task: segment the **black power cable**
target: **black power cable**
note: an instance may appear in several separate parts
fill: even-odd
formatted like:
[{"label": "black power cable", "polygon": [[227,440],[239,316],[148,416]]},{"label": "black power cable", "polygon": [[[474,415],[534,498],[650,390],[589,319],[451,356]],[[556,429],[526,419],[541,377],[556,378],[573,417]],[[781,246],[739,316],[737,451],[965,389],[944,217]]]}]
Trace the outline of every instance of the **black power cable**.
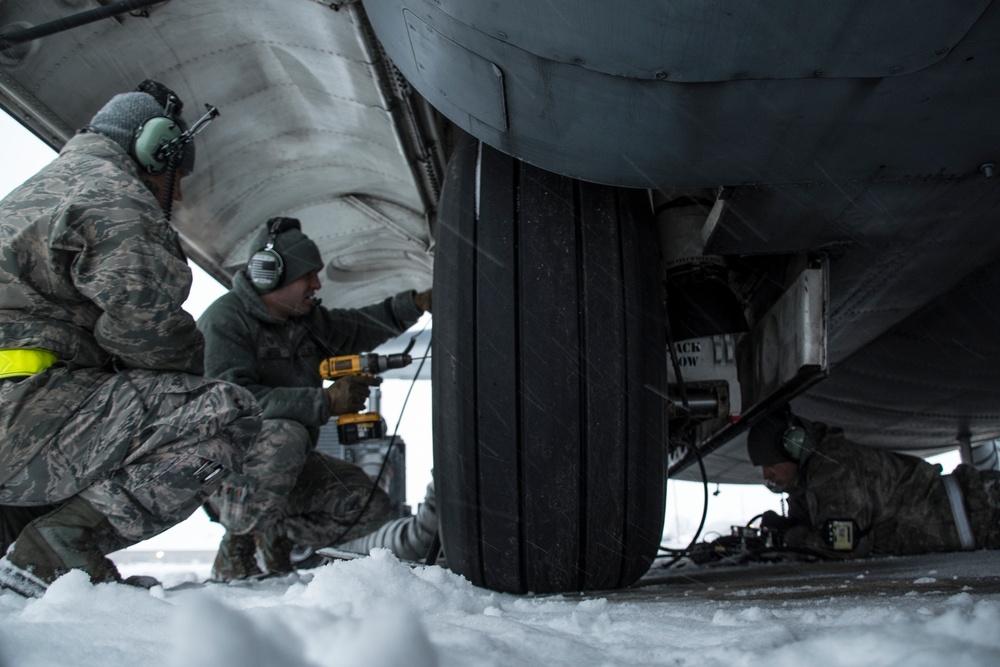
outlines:
[{"label": "black power cable", "polygon": [[[368,508],[380,484],[388,463],[391,457],[392,449],[395,444],[400,424],[413,388],[418,380],[424,364],[430,353],[431,340],[429,340],[424,354],[421,358],[404,400],[395,426],[379,471],[373,482],[372,488],[364,504],[356,514],[352,522],[335,538],[331,541],[331,545],[335,546],[342,541],[347,534],[355,527]],[[404,354],[408,353],[414,344],[417,338],[426,329],[426,326],[414,335]]]},{"label": "black power cable", "polygon": [[706,523],[709,497],[707,474],[701,454],[695,446],[694,450],[702,478],[704,499],[701,519],[698,527],[691,541],[686,548],[681,550],[673,549],[661,545],[659,549],[674,557],[670,561],[659,566],[663,568],[670,568],[682,558],[689,554],[697,542]]},{"label": "black power cable", "polygon": [[[673,549],[660,545],[660,551],[665,551],[669,555],[674,555],[673,559],[660,567],[669,568],[691,551],[701,534],[707,519],[709,496],[707,474],[701,454],[696,443],[691,446],[698,464],[702,479],[704,499],[701,519],[697,530],[687,548],[680,550]],[[667,316],[664,323],[669,353],[680,392],[682,405],[685,412],[685,422],[680,426],[683,430],[691,423],[691,413],[685,385],[674,342],[669,316]]]}]

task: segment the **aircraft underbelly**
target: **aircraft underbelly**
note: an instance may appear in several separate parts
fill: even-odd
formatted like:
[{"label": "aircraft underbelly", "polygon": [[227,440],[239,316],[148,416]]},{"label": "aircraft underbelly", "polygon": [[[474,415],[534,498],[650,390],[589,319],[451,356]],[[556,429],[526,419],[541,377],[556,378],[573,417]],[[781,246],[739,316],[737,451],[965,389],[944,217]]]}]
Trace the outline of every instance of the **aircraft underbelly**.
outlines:
[{"label": "aircraft underbelly", "polygon": [[585,180],[634,187],[706,187],[755,183],[821,182],[928,174],[968,174],[996,156],[991,118],[1000,101],[1000,79],[983,75],[1000,67],[1000,11],[984,2],[958,9],[928,3],[794,3],[741,3],[737,2],[635,3],[609,10],[606,4],[511,2],[485,5],[398,0],[366,3],[372,23],[398,67],[425,97],[456,124],[494,147],[543,168]]},{"label": "aircraft underbelly", "polygon": [[[362,306],[406,288],[427,288],[431,283],[432,247],[428,199],[416,182],[412,158],[404,153],[395,115],[397,111],[374,74],[377,57],[367,48],[359,16],[348,8],[333,8],[320,3],[227,2],[210,0],[156,4],[142,12],[107,18],[0,51],[0,104],[56,149],[86,123],[107,99],[151,77],[173,88],[185,103],[185,117],[197,118],[207,102],[218,107],[221,117],[197,138],[196,174],[183,182],[184,203],[176,207],[174,221],[193,260],[223,282],[245,263],[258,232],[270,216],[298,216],[328,262],[321,295],[327,305]],[[92,8],[88,3],[41,3],[15,0],[0,3],[0,34],[43,24]]]}]

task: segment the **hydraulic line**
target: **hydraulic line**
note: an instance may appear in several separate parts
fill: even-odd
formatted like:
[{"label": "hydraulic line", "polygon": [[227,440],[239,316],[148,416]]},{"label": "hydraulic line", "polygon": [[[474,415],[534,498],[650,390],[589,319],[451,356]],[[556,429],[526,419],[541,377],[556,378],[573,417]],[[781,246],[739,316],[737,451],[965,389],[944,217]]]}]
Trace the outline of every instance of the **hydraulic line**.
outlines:
[{"label": "hydraulic line", "polygon": [[0,50],[62,32],[120,14],[137,10],[156,4],[161,4],[167,0],[121,0],[112,4],[75,14],[46,23],[15,31],[0,36]]}]

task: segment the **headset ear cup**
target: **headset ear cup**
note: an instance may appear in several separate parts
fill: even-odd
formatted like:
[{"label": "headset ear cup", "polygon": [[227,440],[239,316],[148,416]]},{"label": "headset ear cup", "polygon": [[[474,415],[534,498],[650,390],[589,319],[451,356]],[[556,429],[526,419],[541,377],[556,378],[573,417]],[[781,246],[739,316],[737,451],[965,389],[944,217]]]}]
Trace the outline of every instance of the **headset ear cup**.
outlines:
[{"label": "headset ear cup", "polygon": [[132,153],[137,162],[150,174],[160,174],[168,167],[168,161],[164,159],[158,159],[156,154],[162,145],[179,137],[183,132],[175,120],[165,116],[157,116],[148,119],[137,128],[132,143]]},{"label": "headset ear cup", "polygon": [[790,425],[786,430],[783,436],[782,444],[785,451],[790,457],[797,462],[800,458],[805,445],[806,437],[805,429],[800,426],[794,425]]},{"label": "headset ear cup", "polygon": [[247,274],[252,285],[260,292],[268,292],[275,289],[280,285],[283,275],[283,261],[280,254],[270,249],[264,249],[253,253],[247,265]]}]

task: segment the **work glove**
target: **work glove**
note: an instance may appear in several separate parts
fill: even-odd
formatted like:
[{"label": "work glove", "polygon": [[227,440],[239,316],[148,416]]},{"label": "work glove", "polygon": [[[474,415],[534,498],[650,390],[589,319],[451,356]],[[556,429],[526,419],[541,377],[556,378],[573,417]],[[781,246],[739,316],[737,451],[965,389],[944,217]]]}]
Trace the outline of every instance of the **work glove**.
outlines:
[{"label": "work glove", "polygon": [[761,518],[761,531],[767,533],[771,533],[774,542],[778,544],[783,543],[785,532],[790,528],[796,525],[796,521],[786,516],[782,516],[771,510],[764,512]]},{"label": "work glove", "polygon": [[422,292],[414,292],[413,297],[414,304],[421,310],[425,312],[431,312],[432,308],[432,290],[429,289]]},{"label": "work glove", "polygon": [[369,395],[369,387],[381,385],[381,378],[367,375],[350,375],[339,378],[326,390],[329,412],[333,415],[355,413],[362,410]]}]

